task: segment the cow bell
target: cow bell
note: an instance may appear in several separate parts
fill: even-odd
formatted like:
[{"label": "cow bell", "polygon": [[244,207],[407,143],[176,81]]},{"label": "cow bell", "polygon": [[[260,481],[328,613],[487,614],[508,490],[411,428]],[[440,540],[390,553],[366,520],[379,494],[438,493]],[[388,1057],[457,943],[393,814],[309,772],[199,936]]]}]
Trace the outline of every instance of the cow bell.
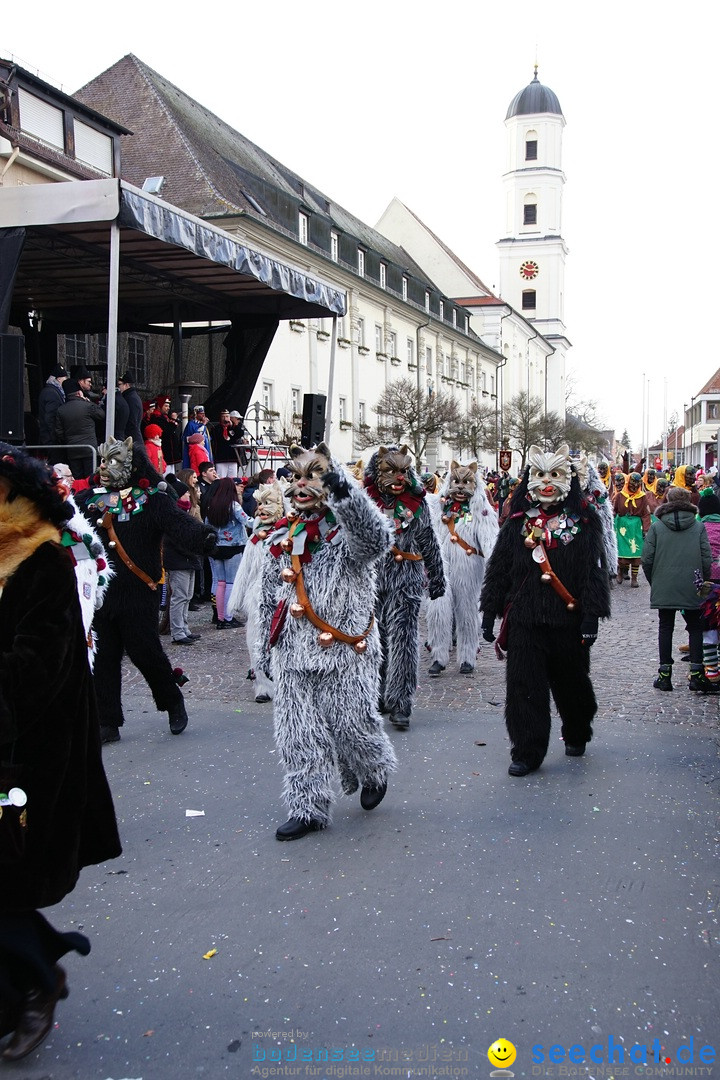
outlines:
[{"label": "cow bell", "polygon": [[286,567],[281,572],[281,577],[284,582],[288,584],[292,583],[296,580],[297,576],[296,572],[292,568]]},{"label": "cow bell", "polygon": [[263,529],[264,530],[258,530],[257,535],[259,539],[264,541],[268,537],[269,533],[268,531]]},{"label": "cow bell", "polygon": [[548,584],[552,581],[551,576],[549,573],[544,573],[541,575],[541,579],[543,583]]},{"label": "cow bell", "polygon": [[354,648],[355,652],[359,654],[364,654],[367,649],[367,641],[364,639],[362,639],[356,643],[355,642]]},{"label": "cow bell", "polygon": [[458,539],[457,535],[453,534],[450,538],[452,543],[457,544],[459,541],[459,537]]},{"label": "cow bell", "polygon": [[321,632],[318,637],[318,642],[322,648],[328,648],[332,646],[334,642],[334,638],[332,634],[328,632]]},{"label": "cow bell", "polygon": [[291,604],[289,608],[289,612],[291,616],[298,619],[303,617],[305,613],[304,605],[296,602]]},{"label": "cow bell", "polygon": [[395,561],[399,563],[403,561],[403,556],[400,554],[396,554],[394,557]]},{"label": "cow bell", "polygon": [[574,611],[576,606],[574,602],[571,602],[566,605],[568,611]]},{"label": "cow bell", "polygon": [[451,519],[448,515],[442,515],[442,523],[447,524],[449,523]]},{"label": "cow bell", "polygon": [[287,553],[291,553],[293,546],[293,542],[290,537],[286,537],[281,541],[280,546],[283,551]]}]

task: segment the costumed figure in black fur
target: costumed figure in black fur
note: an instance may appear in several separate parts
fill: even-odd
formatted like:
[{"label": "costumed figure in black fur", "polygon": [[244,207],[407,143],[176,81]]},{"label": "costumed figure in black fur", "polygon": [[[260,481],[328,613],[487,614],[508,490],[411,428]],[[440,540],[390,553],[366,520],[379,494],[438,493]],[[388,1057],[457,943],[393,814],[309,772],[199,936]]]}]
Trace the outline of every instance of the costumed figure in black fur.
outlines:
[{"label": "costumed figure in black fur", "polygon": [[183,696],[168,658],[161,645],[158,629],[163,534],[171,537],[174,545],[188,555],[204,555],[215,547],[215,530],[200,524],[179,508],[160,477],[152,468],[142,446],[134,449],[131,437],[122,442],[113,438],[99,447],[100,462],[96,483],[85,494],[83,511],[96,526],[115,574],[93,624],[97,637],[94,678],[103,743],[117,742],[124,722],[121,699],[121,664],[124,651],[141,673],[151,689],[157,709],[168,713],[171,733],[180,734],[188,724]]},{"label": "costumed figure in black fur", "polygon": [[581,756],[592,736],[592,720],[598,708],[590,676],[590,649],[597,637],[599,619],[610,617],[609,584],[604,552],[602,522],[594,504],[583,498],[577,476],[572,471],[566,444],[553,454],[531,446],[528,466],[512,501],[510,515],[500,532],[486,571],[481,598],[483,637],[492,642],[495,618],[504,617],[496,649],[507,651],[506,722],[511,744],[510,776],[524,776],[539,768],[547,754],[551,726],[550,697],[552,693],[561,721],[566,756]]},{"label": "costumed figure in black fur", "polygon": [[364,810],[373,810],[386,794],[388,773],[397,766],[395,755],[377,710],[381,649],[373,614],[376,582],[375,567],[391,543],[390,529],[380,513],[322,443],[313,450],[290,447],[292,476],[285,495],[293,508],[269,538],[270,554],[263,560],[260,601],[266,651],[264,667],[273,677],[275,738],[285,770],[284,792],[291,818],[275,832],[278,840],[291,841],[329,825],[334,777],[338,772],[344,794],[351,795],[361,786],[360,804]]},{"label": "costumed figure in black fur", "polygon": [[364,480],[366,491],[391,524],[393,531],[393,545],[379,566],[377,598],[375,610],[380,630],[383,654],[379,711],[389,713],[391,723],[402,731],[409,727],[418,676],[418,615],[425,587],[432,601],[445,593],[445,579],[441,554],[422,484],[413,468],[407,446],[381,448],[370,457]]}]

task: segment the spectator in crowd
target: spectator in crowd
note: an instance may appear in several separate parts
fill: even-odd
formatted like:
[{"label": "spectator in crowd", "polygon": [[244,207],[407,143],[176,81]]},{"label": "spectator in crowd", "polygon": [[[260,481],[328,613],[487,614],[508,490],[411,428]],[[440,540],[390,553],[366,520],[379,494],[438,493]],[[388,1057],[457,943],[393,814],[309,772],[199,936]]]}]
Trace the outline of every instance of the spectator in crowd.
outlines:
[{"label": "spectator in crowd", "polygon": [[148,425],[155,422],[153,418],[153,415],[156,409],[156,401],[153,399],[147,399],[143,401],[143,414],[141,422],[141,429],[145,438],[145,430]]},{"label": "spectator in crowd", "polygon": [[193,418],[189,420],[183,433],[183,452],[182,463],[184,468],[190,467],[190,463],[188,441],[189,437],[198,432],[202,434],[208,460],[213,460],[210,438],[205,410],[203,405],[196,405],[193,410]]},{"label": "spectator in crowd", "polygon": [[[188,488],[187,497],[189,505],[187,511],[192,518],[201,523],[203,519],[201,515],[197,474],[192,469],[181,469],[175,474],[178,478]],[[188,606],[189,611],[200,611],[203,600],[204,565],[206,560],[201,558],[195,569],[193,595]]]},{"label": "spectator in crowd", "polygon": [[211,433],[212,456],[215,463],[219,479],[229,477],[234,479],[238,474],[238,459],[234,447],[236,445],[235,428],[232,423],[229,410],[225,409],[220,412],[219,422],[211,426]]},{"label": "spectator in crowd", "polygon": [[[125,398],[118,387],[115,392],[114,420],[113,433],[114,437],[120,440],[124,440],[129,418],[129,407]],[[107,410],[107,387],[104,385],[102,395],[101,406],[106,413]]]},{"label": "spectator in crowd", "polygon": [[217,546],[210,558],[214,579],[218,630],[241,625],[235,619],[226,617],[226,603],[246,545],[251,521],[241,507],[235,482],[230,478],[224,478],[217,481],[209,501],[205,521],[218,531]]},{"label": "spectator in crowd", "polygon": [[165,463],[162,450],[162,430],[160,426],[155,424],[147,424],[144,429],[145,439],[144,443],[146,452],[153,467],[160,475],[164,475],[166,471]]},{"label": "spectator in crowd", "polygon": [[208,453],[206,447],[204,438],[202,432],[196,432],[188,437],[187,441],[188,447],[189,467],[198,472],[200,464],[208,460]]},{"label": "spectator in crowd", "polygon": [[74,476],[79,479],[90,475],[94,470],[94,458],[90,447],[97,449],[98,445],[96,424],[105,424],[105,413],[101,408],[87,399],[76,381],[69,378],[64,382],[65,402],[57,410],[55,428],[55,442],[67,447],[63,454],[71,468]]},{"label": "spectator in crowd", "polygon": [[134,377],[130,371],[126,371],[119,376],[118,387],[128,406],[129,414],[124,437],[132,437],[134,446],[141,448],[144,442],[141,429],[141,424],[143,413],[143,405],[142,400],[134,386]]},{"label": "spectator in crowd", "polygon": [[[120,856],[121,850],[112,800],[102,763],[98,723],[85,634],[72,557],[60,542],[60,532],[73,511],[46,466],[13,447],[0,443],[0,515],[4,526],[0,573],[4,585],[0,600],[0,789],[14,795],[5,802],[0,837],[3,887],[0,891],[0,1036],[13,1035],[2,1051],[3,1061],[16,1062],[33,1052],[52,1030],[57,1003],[68,996],[66,973],[58,961],[71,950],[87,956],[91,944],[82,932],[56,930],[39,910],[57,904],[73,891],[82,868]],[[24,836],[24,845],[10,850],[13,830]],[[10,762],[24,765],[22,774],[14,779]]]},{"label": "spectator in crowd", "polygon": [[85,365],[75,365],[70,368],[70,378],[77,381],[84,396],[95,403],[100,403],[100,395],[92,391],[92,375]]},{"label": "spectator in crowd", "polygon": [[247,467],[247,456],[243,445],[248,443],[248,434],[242,422],[241,414],[236,410],[232,410],[229,415],[232,426],[232,437],[233,445],[238,447],[237,454],[237,459],[239,466],[243,467]]},{"label": "spectator in crowd", "polygon": [[38,414],[39,442],[43,445],[51,445],[56,441],[55,425],[56,415],[59,408],[65,401],[63,386],[68,377],[68,371],[61,365],[57,365],[47,379],[39,395],[38,402]]},{"label": "spectator in crowd", "polygon": [[[173,542],[172,536],[164,536],[163,541],[163,564],[168,577],[170,591],[169,614],[171,635],[173,643],[185,646],[193,645],[202,635],[191,633],[188,623],[188,614],[194,589],[195,572],[202,566],[200,556],[189,554]],[[175,476],[172,487],[180,494],[176,504],[183,510],[190,514],[191,507],[190,488],[180,477]]]},{"label": "spectator in crowd", "polygon": [[695,572],[699,570],[704,581],[710,577],[712,556],[708,533],[698,519],[690,490],[677,484],[669,489],[665,503],[657,508],[656,521],[650,526],[643,549],[642,558],[643,571],[651,586],[651,608],[658,610],[659,624],[658,644],[659,652],[658,676],[653,683],[654,689],[672,691],[672,642],[676,611],[681,610],[689,634],[690,662],[689,690],[707,694],[708,688],[703,669],[703,628],[701,611],[702,601],[698,594],[694,579]]},{"label": "spectator in crowd", "polygon": [[152,415],[153,423],[157,424],[162,430],[162,450],[167,472],[176,473],[182,466],[182,452],[181,429],[177,414],[171,412],[171,398],[166,395],[158,395],[156,399],[156,408]]}]

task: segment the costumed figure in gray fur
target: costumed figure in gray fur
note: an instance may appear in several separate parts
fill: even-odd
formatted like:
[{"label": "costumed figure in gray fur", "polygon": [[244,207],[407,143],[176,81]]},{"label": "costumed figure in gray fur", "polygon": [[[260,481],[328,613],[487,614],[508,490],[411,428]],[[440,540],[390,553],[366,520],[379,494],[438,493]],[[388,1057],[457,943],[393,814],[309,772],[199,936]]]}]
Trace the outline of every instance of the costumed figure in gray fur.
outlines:
[{"label": "costumed figure in gray fur", "polygon": [[476,461],[464,466],[453,460],[441,491],[439,507],[433,508],[433,519],[439,539],[446,569],[447,587],[443,596],[428,603],[425,611],[432,662],[429,672],[430,677],[438,677],[447,668],[453,633],[453,621],[456,629],[456,656],[461,674],[473,674],[481,633],[479,603],[486,561],[491,555],[498,533],[498,514],[487,497],[484,484],[478,474]]},{"label": "costumed figure in gray fur", "polygon": [[227,608],[230,617],[243,614],[247,617],[246,638],[251,667],[248,677],[255,680],[254,698],[256,702],[265,703],[273,699],[273,682],[263,669],[264,652],[260,610],[262,567],[269,550],[270,536],[285,512],[282,488],[277,482],[260,486],[255,493],[256,509],[252,532],[233,584]]},{"label": "costumed figure in gray fur", "polygon": [[432,601],[438,598],[446,591],[442,558],[424,489],[412,466],[407,446],[378,449],[370,458],[364,480],[367,493],[390,522],[393,532],[393,545],[379,566],[376,611],[383,648],[379,710],[389,713],[391,723],[400,730],[408,729],[418,678],[418,615],[425,586]]},{"label": "costumed figure in gray fur", "polygon": [[189,720],[178,681],[183,676],[179,668],[174,671],[159,639],[158,622],[162,567],[161,548],[164,534],[172,539],[174,546],[189,555],[203,555],[214,549],[217,533],[179,509],[161,477],[152,467],[142,445],[134,448],[132,437],[122,441],[111,438],[99,447],[100,463],[93,485],[83,494],[82,512],[95,524],[114,574],[94,623],[97,640],[94,674],[102,743],[118,742],[124,719],[121,696],[122,662],[124,651],[149,684],[157,709],[168,713],[170,731],[174,736],[183,732]]},{"label": "costumed figure in gray fur", "polygon": [[603,544],[606,567],[612,589],[618,565],[618,555],[617,538],[614,525],[614,515],[608,489],[599,471],[593,463],[589,462],[585,455],[575,462],[573,467],[577,473],[583,497],[595,505],[603,525]]},{"label": "costumed figure in gray fur", "polygon": [[397,763],[377,709],[381,651],[378,631],[373,619],[377,564],[392,543],[388,524],[362,491],[344,473],[323,442],[313,450],[290,447],[292,477],[285,494],[293,509],[270,537],[270,557],[263,560],[261,612],[267,649],[265,671],[272,665],[275,738],[285,770],[284,793],[291,817],[276,832],[277,840],[292,841],[329,825],[335,775],[338,771],[343,792],[350,796],[361,786],[360,806],[369,811],[378,805],[386,793],[388,774]]}]

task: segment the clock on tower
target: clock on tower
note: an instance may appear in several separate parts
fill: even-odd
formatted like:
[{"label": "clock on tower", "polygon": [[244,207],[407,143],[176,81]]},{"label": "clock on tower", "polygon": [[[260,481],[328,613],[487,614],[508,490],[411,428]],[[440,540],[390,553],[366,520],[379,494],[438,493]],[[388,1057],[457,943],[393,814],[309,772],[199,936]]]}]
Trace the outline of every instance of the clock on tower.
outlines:
[{"label": "clock on tower", "polygon": [[538,264],[534,261],[529,260],[522,263],[520,267],[520,275],[525,280],[532,280],[537,277],[539,270]]}]

